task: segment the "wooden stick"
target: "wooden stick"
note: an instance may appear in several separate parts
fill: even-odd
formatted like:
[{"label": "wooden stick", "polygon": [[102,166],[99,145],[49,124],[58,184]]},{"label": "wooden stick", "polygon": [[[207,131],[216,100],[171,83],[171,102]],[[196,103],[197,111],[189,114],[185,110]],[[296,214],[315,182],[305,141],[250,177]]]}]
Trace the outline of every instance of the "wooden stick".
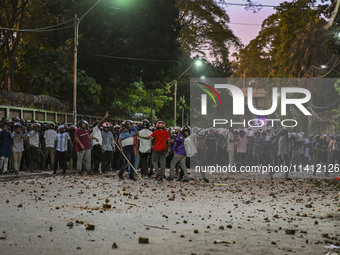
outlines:
[{"label": "wooden stick", "polygon": [[133,205],[136,206],[136,204],[128,202],[125,202],[125,204]]},{"label": "wooden stick", "polygon": [[143,226],[154,228],[165,230],[170,230],[167,228],[161,227],[149,225],[145,225]]},{"label": "wooden stick", "polygon": [[138,173],[134,167],[131,163],[127,158],[123,152],[123,151],[117,144],[115,140],[113,140],[116,146],[122,154],[126,160],[130,165],[131,167],[140,179],[140,180],[144,180],[142,178]]}]

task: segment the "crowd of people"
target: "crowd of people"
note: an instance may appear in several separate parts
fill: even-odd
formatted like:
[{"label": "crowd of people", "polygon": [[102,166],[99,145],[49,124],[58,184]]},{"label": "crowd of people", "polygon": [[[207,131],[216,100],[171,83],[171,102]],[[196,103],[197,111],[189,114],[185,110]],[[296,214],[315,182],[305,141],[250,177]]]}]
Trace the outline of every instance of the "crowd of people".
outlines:
[{"label": "crowd of people", "polygon": [[[211,165],[215,162],[221,165],[234,165],[238,167],[248,165],[254,166],[263,165],[279,166],[282,165],[291,166],[301,172],[312,172],[314,176],[318,172],[328,174],[328,170],[332,168],[331,172],[339,172],[340,156],[340,135],[307,135],[303,132],[289,132],[283,128],[278,131],[270,129],[243,129],[235,130],[229,127],[229,130],[223,129],[218,130],[210,129],[206,132],[198,135],[197,139],[198,155],[204,165]],[[289,180],[289,172],[285,172],[285,178]],[[273,172],[269,172],[269,176],[273,179]],[[225,158],[225,150],[229,155]]]},{"label": "crowd of people", "polygon": [[[100,121],[96,121],[90,125],[86,120],[80,120],[77,126],[60,123],[41,123],[14,118],[10,121],[5,119],[1,121],[0,140],[0,169],[2,174],[15,173],[22,171],[28,171],[33,172],[45,170],[53,171],[55,175],[60,170],[63,174],[72,169],[83,175],[90,174],[100,174],[116,170],[118,179],[123,181],[125,171],[131,180],[137,180],[137,176],[143,178],[155,178],[161,181],[166,178],[165,169],[170,167],[168,181],[174,181],[176,171],[179,181],[189,182],[188,168],[192,164],[205,166],[218,164],[239,167],[245,165],[258,165],[262,164],[281,165],[293,164],[302,167],[319,164],[340,164],[340,136],[326,135],[306,135],[302,132],[296,133],[291,133],[284,129],[277,131],[270,129],[217,129],[213,128],[201,129],[195,127],[191,128],[187,126],[181,127],[166,128],[165,122],[159,120],[154,127],[147,119],[137,123],[127,120],[118,125],[113,125],[105,120],[110,116],[107,111],[105,115]],[[210,182],[203,171],[201,172],[203,181]],[[289,179],[287,172],[284,178]]]}]

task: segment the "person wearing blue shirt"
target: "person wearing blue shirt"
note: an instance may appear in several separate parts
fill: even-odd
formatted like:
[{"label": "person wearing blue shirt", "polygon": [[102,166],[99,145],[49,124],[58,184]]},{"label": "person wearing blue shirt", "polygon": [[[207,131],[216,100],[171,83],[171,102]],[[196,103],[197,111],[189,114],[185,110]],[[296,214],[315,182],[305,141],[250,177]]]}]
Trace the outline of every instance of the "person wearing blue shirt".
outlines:
[{"label": "person wearing blue shirt", "polygon": [[[123,181],[123,174],[127,168],[129,164],[129,163],[134,164],[135,160],[134,147],[134,141],[133,136],[137,136],[139,135],[138,130],[135,129],[133,125],[132,121],[127,120],[126,122],[125,120],[125,128],[120,134],[118,142],[120,147],[123,148],[123,152],[126,157],[126,158],[129,162],[127,162],[123,165],[118,175],[119,179]],[[130,179],[136,181],[133,170],[131,170],[130,173]],[[136,130],[133,134],[132,129]]]},{"label": "person wearing blue shirt", "polygon": [[63,175],[64,174],[66,173],[67,165],[66,163],[67,161],[68,144],[71,148],[72,145],[70,137],[68,133],[65,133],[65,125],[62,125],[58,126],[58,132],[60,132],[56,135],[55,148],[55,155],[54,170],[53,174],[56,174],[56,172],[58,168],[58,162],[60,167],[63,171]]}]

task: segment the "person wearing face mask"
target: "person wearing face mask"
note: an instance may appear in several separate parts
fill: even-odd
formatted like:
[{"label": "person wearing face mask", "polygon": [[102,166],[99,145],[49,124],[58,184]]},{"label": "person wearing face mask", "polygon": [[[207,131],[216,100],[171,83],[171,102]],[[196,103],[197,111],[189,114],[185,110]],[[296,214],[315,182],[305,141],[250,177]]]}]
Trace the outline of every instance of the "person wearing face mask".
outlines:
[{"label": "person wearing face mask", "polygon": [[55,143],[55,155],[54,170],[53,174],[56,174],[58,168],[58,164],[59,162],[59,167],[63,170],[63,174],[67,173],[66,172],[67,166],[66,161],[67,163],[67,158],[68,146],[70,147],[72,146],[71,139],[69,135],[65,130],[66,129],[65,125],[61,125],[59,126],[58,127],[58,132],[56,136]]}]

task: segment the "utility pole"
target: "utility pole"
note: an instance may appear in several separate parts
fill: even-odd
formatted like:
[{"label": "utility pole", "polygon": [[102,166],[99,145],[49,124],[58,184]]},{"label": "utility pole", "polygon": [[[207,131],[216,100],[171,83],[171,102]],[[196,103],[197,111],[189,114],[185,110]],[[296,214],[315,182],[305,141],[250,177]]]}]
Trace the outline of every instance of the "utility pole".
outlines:
[{"label": "utility pole", "polygon": [[176,126],[176,112],[177,108],[176,110],[177,100],[177,80],[173,81],[175,82],[174,85],[174,126]]},{"label": "utility pole", "polygon": [[150,99],[151,102],[151,127],[153,124],[153,84],[150,86],[152,86],[150,92],[151,101]]},{"label": "utility pole", "polygon": [[75,14],[74,33],[74,68],[73,87],[73,120],[74,124],[77,124],[77,108],[76,110],[77,104],[77,57],[78,39],[78,32],[79,24],[77,16],[77,14]]},{"label": "utility pole", "polygon": [[185,95],[183,95],[183,99],[184,103],[183,101],[182,112],[182,128],[184,125],[184,112],[185,102],[184,104],[185,100]]},{"label": "utility pole", "polygon": [[82,19],[102,0],[97,0],[78,20],[77,15],[76,13],[75,16],[75,22],[74,27],[75,25],[74,32],[74,70],[73,89],[73,119],[75,124],[77,124],[77,59],[78,43],[79,25]]},{"label": "utility pole", "polygon": [[174,83],[174,126],[176,126],[176,112],[177,108],[176,110],[177,96],[177,84],[179,79],[192,68],[194,64],[198,67],[202,65],[202,61],[200,59],[196,59],[194,63],[189,66],[183,73],[179,75],[177,79],[173,81]]}]

